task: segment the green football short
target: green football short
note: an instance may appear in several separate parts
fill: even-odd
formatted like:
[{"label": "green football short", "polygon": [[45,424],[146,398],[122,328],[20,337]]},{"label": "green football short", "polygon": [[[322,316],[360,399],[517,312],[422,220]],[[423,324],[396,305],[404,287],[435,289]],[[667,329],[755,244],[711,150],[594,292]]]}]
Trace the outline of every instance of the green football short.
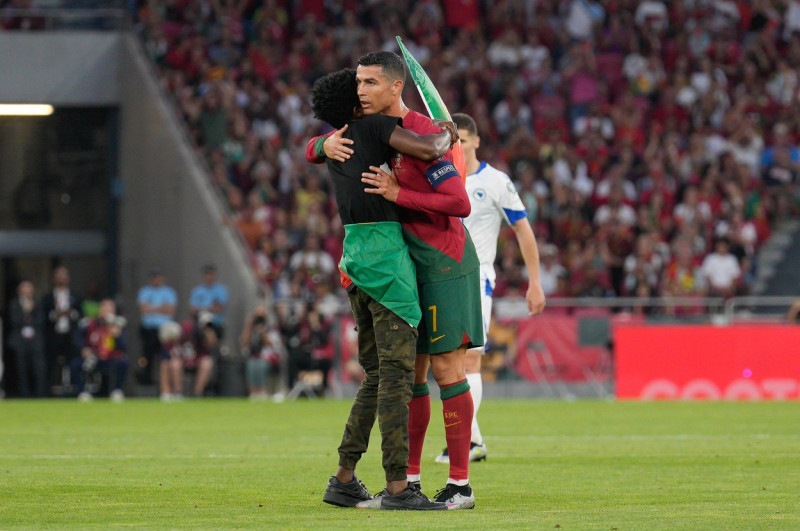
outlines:
[{"label": "green football short", "polygon": [[479,270],[458,278],[422,284],[418,284],[419,295],[422,313],[422,319],[418,328],[417,354],[438,354],[452,351],[466,343],[468,349],[483,346],[483,330]]}]

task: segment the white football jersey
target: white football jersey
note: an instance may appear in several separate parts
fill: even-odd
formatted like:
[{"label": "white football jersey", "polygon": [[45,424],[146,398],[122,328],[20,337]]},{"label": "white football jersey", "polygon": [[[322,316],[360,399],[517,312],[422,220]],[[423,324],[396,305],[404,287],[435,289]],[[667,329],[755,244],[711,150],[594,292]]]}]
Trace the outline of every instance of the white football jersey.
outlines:
[{"label": "white football jersey", "polygon": [[519,196],[515,186],[507,174],[498,170],[485,162],[481,162],[477,171],[466,178],[466,190],[471,203],[471,213],[464,221],[475,246],[481,266],[482,284],[488,284],[487,289],[489,296],[495,285],[496,275],[494,265],[500,228],[504,220],[511,225],[528,216],[525,207]]}]

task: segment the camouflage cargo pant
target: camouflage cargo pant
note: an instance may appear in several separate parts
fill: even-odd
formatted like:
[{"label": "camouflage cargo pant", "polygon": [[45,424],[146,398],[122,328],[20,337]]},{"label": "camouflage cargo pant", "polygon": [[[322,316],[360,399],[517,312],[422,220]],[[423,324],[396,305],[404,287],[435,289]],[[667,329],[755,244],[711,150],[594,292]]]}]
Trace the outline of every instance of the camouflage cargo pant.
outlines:
[{"label": "camouflage cargo pant", "polygon": [[359,361],[365,372],[365,378],[359,388],[349,415],[339,449],[339,465],[352,470],[368,447],[369,437],[377,414],[382,438],[382,462],[387,481],[405,480],[409,453],[408,416],[408,404],[412,398],[417,330],[357,287],[348,293],[358,332]]}]

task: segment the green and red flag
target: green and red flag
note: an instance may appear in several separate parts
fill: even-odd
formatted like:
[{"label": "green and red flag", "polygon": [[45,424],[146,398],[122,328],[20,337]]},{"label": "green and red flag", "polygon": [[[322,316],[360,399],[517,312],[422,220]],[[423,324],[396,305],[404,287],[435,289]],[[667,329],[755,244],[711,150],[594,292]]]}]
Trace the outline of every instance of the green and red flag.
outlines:
[{"label": "green and red flag", "polygon": [[[452,121],[451,116],[437,89],[423,68],[404,45],[400,36],[396,36],[397,41],[403,56],[408,66],[410,74],[421,96],[429,115],[433,119]],[[462,179],[466,180],[466,166],[460,140],[453,147],[453,162]]]}]

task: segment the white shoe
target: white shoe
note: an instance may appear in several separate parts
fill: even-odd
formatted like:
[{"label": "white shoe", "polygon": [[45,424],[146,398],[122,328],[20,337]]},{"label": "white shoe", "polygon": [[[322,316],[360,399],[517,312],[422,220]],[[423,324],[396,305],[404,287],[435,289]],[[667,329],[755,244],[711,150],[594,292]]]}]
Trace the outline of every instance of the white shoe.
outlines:
[{"label": "white shoe", "polygon": [[444,448],[441,454],[436,457],[435,459],[435,463],[445,464],[449,464],[450,460],[449,461],[449,456],[448,449]]},{"label": "white shoe", "polygon": [[[479,444],[472,442],[470,444],[469,461],[472,462],[486,460],[488,453],[485,444]],[[449,464],[450,461],[447,447],[445,448],[440,455],[435,458],[435,463],[445,464]]]},{"label": "white shoe", "polygon": [[385,488],[384,490],[375,495],[372,499],[364,501],[357,503],[355,507],[361,509],[381,509],[381,501],[384,496],[388,495],[388,492]]},{"label": "white shoe", "polygon": [[172,395],[168,393],[161,393],[159,397],[160,401],[165,403],[168,402],[172,401]]},{"label": "white shoe", "polygon": [[481,444],[471,443],[469,457],[469,462],[474,462],[484,460],[486,460],[488,453],[485,444]]},{"label": "white shoe", "polygon": [[445,487],[436,494],[433,501],[438,502],[443,502],[447,504],[447,508],[451,510],[462,509],[472,509],[475,505],[475,499],[474,492],[469,485],[462,486],[458,486],[449,482]]},{"label": "white shoe", "polygon": [[111,391],[110,396],[110,400],[115,403],[119,403],[124,401],[125,397],[123,391],[120,389],[115,389]]},{"label": "white shoe", "polygon": [[93,396],[88,392],[86,391],[82,391],[84,392],[79,393],[78,398],[77,396],[78,401],[83,402],[90,402],[93,400]]}]

